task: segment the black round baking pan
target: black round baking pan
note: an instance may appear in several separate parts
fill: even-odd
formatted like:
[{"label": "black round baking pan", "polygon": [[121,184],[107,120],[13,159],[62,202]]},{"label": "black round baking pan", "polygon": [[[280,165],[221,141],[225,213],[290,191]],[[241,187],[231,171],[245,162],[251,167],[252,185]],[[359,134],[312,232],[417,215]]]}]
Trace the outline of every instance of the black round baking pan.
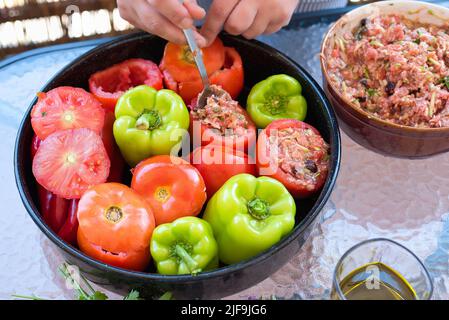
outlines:
[{"label": "black round baking pan", "polygon": [[[293,231],[270,249],[251,259],[197,275],[166,276],[154,273],[136,272],[111,266],[91,258],[62,240],[45,224],[38,210],[38,199],[34,179],[31,168],[30,147],[33,134],[30,118],[31,109],[37,100],[32,101],[20,126],[16,142],[14,159],[16,182],[23,204],[34,222],[40,229],[61,251],[69,263],[77,265],[87,278],[113,291],[122,293],[135,288],[145,297],[154,297],[167,292],[172,292],[175,298],[218,298],[233,294],[250,287],[265,279],[278,270],[298,253],[318,221],[321,211],[328,200],[336,181],[341,159],[341,145],[339,129],[335,115],[323,91],[314,79],[298,64],[270,46],[254,40],[250,41],[239,37],[235,37],[224,33],[220,37],[226,45],[236,48],[242,57],[245,71],[245,89],[238,99],[244,104],[248,90],[256,83],[273,74],[285,73],[297,78],[303,88],[303,94],[308,102],[308,114],[305,121],[315,126],[330,145],[330,171],[326,182],[322,190],[312,198],[298,201],[296,225]],[[59,86],[73,86],[88,89],[88,78],[93,73],[129,58],[145,58],[157,62],[161,59],[166,41],[157,37],[142,33],[135,33],[114,40],[99,46],[81,56],[57,73],[41,90],[45,92]]]}]

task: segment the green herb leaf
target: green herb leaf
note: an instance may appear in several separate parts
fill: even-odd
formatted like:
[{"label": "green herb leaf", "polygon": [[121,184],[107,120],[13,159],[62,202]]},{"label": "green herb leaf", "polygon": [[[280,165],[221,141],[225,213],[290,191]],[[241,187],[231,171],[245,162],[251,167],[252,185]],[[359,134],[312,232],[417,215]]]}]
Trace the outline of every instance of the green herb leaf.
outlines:
[{"label": "green herb leaf", "polygon": [[367,92],[370,97],[372,97],[376,95],[377,94],[377,90],[372,88],[368,88],[370,89],[367,89]]},{"label": "green herb leaf", "polygon": [[171,292],[168,292],[164,293],[161,297],[160,296],[158,300],[173,300],[173,296]]},{"label": "green herb leaf", "polygon": [[364,75],[364,76],[366,79],[370,79],[370,76],[368,68],[365,67],[363,71]]},{"label": "green herb leaf", "polygon": [[46,299],[38,297],[34,295],[30,296],[18,295],[12,295],[13,298],[16,298],[22,300],[46,300]]},{"label": "green herb leaf", "polygon": [[102,292],[98,291],[95,291],[89,298],[89,300],[108,300],[108,296]]},{"label": "green herb leaf", "polygon": [[137,290],[133,290],[129,292],[127,296],[125,296],[123,300],[143,300],[140,297],[140,295],[138,291]]},{"label": "green herb leaf", "polygon": [[449,76],[444,77],[441,81],[441,83],[445,85],[449,91]]}]

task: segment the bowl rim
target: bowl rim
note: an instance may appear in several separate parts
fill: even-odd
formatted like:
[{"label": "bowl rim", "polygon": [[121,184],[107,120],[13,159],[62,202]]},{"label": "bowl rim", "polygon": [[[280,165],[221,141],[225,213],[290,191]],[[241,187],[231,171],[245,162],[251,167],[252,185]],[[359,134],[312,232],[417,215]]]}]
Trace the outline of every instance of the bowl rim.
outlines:
[{"label": "bowl rim", "polygon": [[[348,12],[339,18],[331,27],[327,32],[322,40],[320,52],[320,61],[322,73],[328,85],[329,90],[335,93],[338,99],[342,100],[344,103],[341,104],[342,107],[354,112],[372,125],[376,125],[383,128],[387,127],[394,130],[407,131],[410,133],[449,133],[449,127],[440,127],[436,128],[426,127],[413,127],[394,123],[380,118],[358,107],[341,94],[339,90],[335,89],[330,80],[327,68],[326,59],[324,52],[326,46],[329,41],[331,36],[340,25],[346,19],[351,15],[363,10],[366,10],[366,8],[372,6],[380,8],[397,4],[402,4],[410,2],[409,0],[386,0],[388,1],[374,2],[358,7]],[[413,1],[415,4],[422,5],[431,9],[437,9],[449,12],[449,8],[432,3],[420,1]]]},{"label": "bowl rim", "polygon": [[[23,205],[34,222],[45,235],[55,244],[69,255],[98,270],[119,274],[130,279],[146,280],[169,284],[186,284],[213,278],[217,278],[237,272],[267,260],[278,251],[287,246],[298,238],[316,219],[329,199],[335,185],[340,168],[341,156],[341,138],[338,123],[333,109],[322,88],[308,72],[296,62],[271,46],[256,40],[248,40],[241,37],[235,37],[224,32],[219,36],[229,38],[245,43],[251,43],[291,65],[300,73],[304,80],[310,84],[324,107],[326,118],[329,124],[331,155],[330,161],[331,165],[326,182],[319,196],[307,215],[290,233],[269,249],[251,258],[235,264],[224,266],[214,270],[202,272],[197,275],[163,275],[156,273],[129,270],[107,264],[93,258],[62,240],[59,236],[46,225],[41,216],[38,209],[32,200],[29,190],[25,190],[23,183],[26,179],[23,168],[19,168],[19,151],[24,142],[23,130],[30,119],[30,112],[36,101],[35,97],[26,111],[25,111],[17,133],[14,154],[14,171],[16,183]],[[147,38],[159,38],[153,35],[142,32],[138,32],[121,36],[93,48],[67,64],[48,80],[43,88],[47,87],[59,76],[98,52],[126,44],[126,42]]]}]

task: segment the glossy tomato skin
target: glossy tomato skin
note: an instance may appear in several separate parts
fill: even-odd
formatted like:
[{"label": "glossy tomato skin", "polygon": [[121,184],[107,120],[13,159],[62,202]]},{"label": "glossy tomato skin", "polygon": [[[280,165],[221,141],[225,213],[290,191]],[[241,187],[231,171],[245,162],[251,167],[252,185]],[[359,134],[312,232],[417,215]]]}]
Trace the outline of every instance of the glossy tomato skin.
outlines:
[{"label": "glossy tomato skin", "polygon": [[133,176],[131,184],[131,188],[143,196],[152,207],[155,215],[156,225],[172,222],[178,218],[186,216],[197,216],[200,212],[206,200],[206,189],[204,181],[197,169],[181,158],[164,155],[149,158],[139,163],[133,171]]},{"label": "glossy tomato skin", "polygon": [[33,129],[36,134],[41,140],[45,140],[48,136],[58,131],[72,129],[87,128],[97,133],[101,133],[104,123],[104,110],[101,105],[94,96],[81,88],[69,87],[54,88],[46,93],[38,93],[38,101],[31,111],[31,121]]},{"label": "glossy tomato skin", "polygon": [[[209,67],[206,66],[208,73],[210,83],[219,85],[230,94],[233,99],[236,99],[242,90],[244,81],[244,74],[242,60],[239,54],[234,48],[224,47],[218,37],[211,46],[203,50],[203,57],[207,57]],[[178,93],[187,104],[203,90],[203,85],[200,76],[194,63],[187,63],[182,59],[181,46],[177,46],[176,55],[172,44],[168,44],[164,56],[161,62],[160,67],[164,76],[164,82],[166,87]]]},{"label": "glossy tomato skin", "polygon": [[[241,114],[243,114],[248,124],[246,134],[239,136],[224,136],[206,124],[204,124],[200,121],[196,120],[193,111],[190,112],[190,122],[189,131],[194,147],[210,145],[216,145],[241,151],[250,155],[257,140],[257,130],[254,123],[247,113],[245,109],[238,105]],[[196,102],[195,98],[190,108],[195,108]]]},{"label": "glossy tomato skin", "polygon": [[156,64],[149,60],[141,59],[129,59],[106,69],[95,73],[89,78],[89,88],[92,94],[101,102],[103,106],[110,111],[114,111],[116,103],[123,93],[132,88],[144,84],[159,90],[163,88],[163,77],[161,72]]},{"label": "glossy tomato skin", "polygon": [[[238,52],[233,48],[229,47],[225,47],[225,64],[222,68],[214,72],[208,77],[211,84],[219,85],[230,94],[233,99],[237,99],[244,85],[244,74],[242,60]],[[196,79],[191,81],[187,81],[179,83],[178,88],[179,94],[188,102],[197,97],[198,93],[202,91],[204,87],[201,79]]]},{"label": "glossy tomato skin", "polygon": [[[173,79],[178,82],[190,81],[194,79],[201,78],[192,53],[187,45],[179,45],[169,42],[168,42],[165,48],[163,58],[160,65],[161,70],[165,70],[172,75]],[[221,40],[217,37],[213,43],[208,47],[201,49],[204,63],[207,73],[210,74],[221,68],[224,64],[225,60],[225,53],[224,46]]]},{"label": "glossy tomato skin", "polygon": [[117,183],[106,183],[94,186],[87,191],[79,201],[77,213],[79,224],[77,235],[79,248],[85,253],[93,258],[114,266],[130,270],[143,271],[148,265],[150,261],[150,242],[155,223],[152,210],[148,203],[139,195],[127,186]]},{"label": "glossy tomato skin", "polygon": [[318,130],[309,124],[295,119],[283,119],[281,120],[275,120],[264,129],[259,135],[257,143],[256,158],[258,174],[261,175],[269,176],[281,182],[289,191],[293,197],[301,199],[309,197],[322,188],[327,178],[327,174],[323,174],[319,176],[313,190],[309,190],[303,185],[292,181],[291,176],[280,168],[277,164],[273,164],[272,159],[270,159],[270,146],[268,142],[270,137],[270,133],[282,129],[291,128],[310,129],[315,134],[321,136]]},{"label": "glossy tomato skin", "polygon": [[64,223],[58,232],[58,236],[60,237],[65,241],[74,246],[78,245],[77,244],[77,235],[78,225],[77,210],[79,199],[72,199],[69,203],[67,215],[66,219]]},{"label": "glossy tomato skin", "polygon": [[255,161],[246,154],[240,151],[235,150],[231,148],[227,148],[220,146],[209,145],[204,147],[200,147],[196,149],[191,153],[190,158],[192,165],[196,167],[202,176],[205,182],[208,198],[210,199],[217,190],[221,188],[226,181],[232,177],[239,174],[244,173],[250,174],[255,176],[257,171]]}]

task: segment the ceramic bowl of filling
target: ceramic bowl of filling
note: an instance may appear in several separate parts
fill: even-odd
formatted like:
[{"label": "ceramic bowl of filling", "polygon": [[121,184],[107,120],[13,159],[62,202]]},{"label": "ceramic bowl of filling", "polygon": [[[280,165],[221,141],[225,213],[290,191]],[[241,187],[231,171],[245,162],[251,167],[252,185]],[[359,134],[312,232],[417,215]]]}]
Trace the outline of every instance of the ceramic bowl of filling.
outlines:
[{"label": "ceramic bowl of filling", "polygon": [[449,150],[449,9],[432,4],[415,1],[383,1],[361,7],[346,14],[333,25],[324,38],[321,51],[321,64],[325,91],[339,118],[341,126],[346,133],[359,144],[382,154],[410,158],[428,157]]}]

